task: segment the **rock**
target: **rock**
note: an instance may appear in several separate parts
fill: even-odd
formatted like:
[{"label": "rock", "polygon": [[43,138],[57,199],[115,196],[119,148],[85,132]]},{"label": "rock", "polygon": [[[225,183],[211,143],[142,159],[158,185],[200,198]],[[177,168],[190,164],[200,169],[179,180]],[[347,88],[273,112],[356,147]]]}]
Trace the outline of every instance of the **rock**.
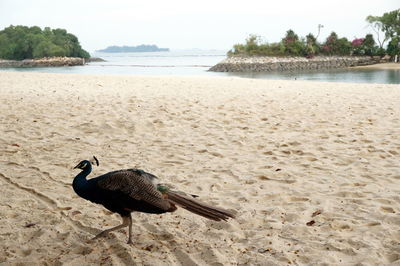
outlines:
[{"label": "rock", "polygon": [[386,55],[380,59],[380,62],[385,63],[389,62],[391,58],[389,55]]},{"label": "rock", "polygon": [[84,65],[85,63],[85,59],[83,58],[71,57],[45,57],[47,58],[33,59],[25,59],[20,61],[18,60],[0,60],[0,67],[50,67],[65,66],[69,66]]},{"label": "rock", "polygon": [[233,56],[227,58],[209,69],[209,71],[220,72],[258,72],[281,71],[311,70],[341,68],[353,66],[376,64],[381,60],[380,58],[365,56],[364,57],[348,56],[344,57],[334,56],[329,57],[325,56],[320,56],[311,58],[297,57],[255,57]]},{"label": "rock", "polygon": [[98,57],[92,57],[85,59],[86,64],[87,63],[92,62],[105,62],[107,61],[103,59]]}]

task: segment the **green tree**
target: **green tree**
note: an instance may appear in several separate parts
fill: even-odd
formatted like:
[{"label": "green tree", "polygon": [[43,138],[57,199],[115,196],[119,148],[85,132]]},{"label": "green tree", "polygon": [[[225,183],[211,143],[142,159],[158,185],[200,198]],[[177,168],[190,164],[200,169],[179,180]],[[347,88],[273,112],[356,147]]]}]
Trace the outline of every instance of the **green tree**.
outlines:
[{"label": "green tree", "polygon": [[304,41],[301,40],[300,41],[298,35],[291,29],[287,31],[285,36],[282,40],[282,42],[285,48],[285,52],[287,55],[298,56],[302,56],[306,55],[307,51]]},{"label": "green tree", "polygon": [[[379,42],[380,48],[383,48],[385,42],[396,37],[400,37],[400,9],[398,9],[393,11],[385,13],[381,16],[375,16],[369,15],[366,19],[371,25],[376,34],[378,42]],[[380,36],[380,32],[384,32],[384,38],[381,40]]]},{"label": "green tree", "polygon": [[0,35],[0,58],[8,59],[12,59],[13,57],[13,52],[15,48],[15,44],[12,44],[8,36],[4,34],[5,35]]},{"label": "green tree", "polygon": [[33,58],[40,58],[49,56],[49,51],[51,48],[52,43],[48,40],[44,39],[33,49]]},{"label": "green tree", "polygon": [[372,34],[367,34],[365,37],[363,44],[365,52],[365,55],[367,55],[371,56],[376,54],[377,52],[377,47],[375,45],[375,41]]},{"label": "green tree", "polygon": [[31,27],[21,26],[14,26],[12,25],[0,31],[0,58],[9,59],[15,59],[19,60],[29,58],[38,58],[48,56],[84,57],[85,58],[90,57],[89,53],[82,48],[79,43],[77,37],[69,33],[63,29],[57,29],[51,30],[48,26],[43,30],[39,27],[35,26]]},{"label": "green tree", "polygon": [[335,54],[342,55],[350,55],[351,49],[351,44],[348,40],[347,38],[343,37],[338,40],[337,49],[335,52]]},{"label": "green tree", "polygon": [[322,52],[327,55],[333,55],[335,52],[337,44],[338,37],[336,33],[334,32],[332,32],[327,38],[325,42],[322,47]]},{"label": "green tree", "polygon": [[249,55],[254,55],[258,54],[258,50],[259,46],[258,47],[259,41],[259,37],[255,35],[250,35],[246,40],[246,45],[245,43],[244,51]]},{"label": "green tree", "polygon": [[400,37],[396,36],[395,37],[394,36],[388,44],[387,49],[388,50],[386,50],[388,54],[392,56],[399,55],[400,53]]},{"label": "green tree", "polygon": [[318,44],[317,42],[317,38],[311,33],[309,33],[306,37],[306,42],[307,46],[306,55],[308,57],[312,57],[318,54],[320,49]]},{"label": "green tree", "polygon": [[338,35],[334,32],[332,32],[327,38],[325,42],[322,47],[322,52],[327,55],[350,55],[351,49],[352,51],[352,46],[348,39],[344,37],[339,39]]}]

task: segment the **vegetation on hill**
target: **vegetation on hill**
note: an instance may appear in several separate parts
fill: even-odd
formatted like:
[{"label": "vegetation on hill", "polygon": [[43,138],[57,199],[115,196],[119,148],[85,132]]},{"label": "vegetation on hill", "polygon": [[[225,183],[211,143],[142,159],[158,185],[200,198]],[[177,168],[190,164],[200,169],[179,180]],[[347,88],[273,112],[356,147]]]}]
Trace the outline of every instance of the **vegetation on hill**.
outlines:
[{"label": "vegetation on hill", "polygon": [[99,52],[118,53],[131,52],[154,52],[165,51],[169,51],[169,49],[167,48],[158,48],[158,46],[154,45],[140,45],[136,46],[110,46],[104,49],[100,50],[97,51]]},{"label": "vegetation on hill", "polygon": [[[320,43],[314,35],[310,33],[305,37],[300,37],[292,30],[288,30],[280,42],[272,43],[262,42],[261,38],[255,35],[250,35],[246,40],[245,44],[236,44],[228,53],[229,56],[235,55],[254,56],[302,56],[310,58],[319,55],[337,55],[341,56],[348,55],[353,55],[382,56],[386,54],[392,55],[400,54],[400,9],[383,14],[383,16],[367,16],[367,21],[375,32],[379,43],[377,45],[372,34],[368,34],[363,38],[356,38],[351,41],[344,37],[340,38],[334,31],[329,35],[324,42]],[[389,41],[385,50],[384,46],[385,41]],[[384,38],[380,38],[380,33],[384,33]]]},{"label": "vegetation on hill", "polygon": [[78,39],[75,35],[69,33],[64,29],[51,29],[45,26],[44,30],[37,26],[29,27],[20,25],[16,26],[11,25],[0,32],[0,58],[4,59],[17,60],[37,58],[60,56],[88,58],[91,55],[80,46]]}]

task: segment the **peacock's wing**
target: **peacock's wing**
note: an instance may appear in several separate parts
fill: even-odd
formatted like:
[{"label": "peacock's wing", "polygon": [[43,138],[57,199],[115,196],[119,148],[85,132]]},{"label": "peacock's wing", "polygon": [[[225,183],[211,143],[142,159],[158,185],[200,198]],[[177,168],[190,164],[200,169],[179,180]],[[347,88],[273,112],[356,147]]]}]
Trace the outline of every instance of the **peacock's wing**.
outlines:
[{"label": "peacock's wing", "polygon": [[137,200],[144,201],[163,210],[167,210],[171,208],[171,204],[163,196],[161,192],[157,190],[157,188],[152,181],[155,177],[154,175],[147,173],[142,170],[134,169],[129,169],[125,170],[121,170],[108,173],[102,176],[97,183],[99,187],[106,190],[119,191]]}]

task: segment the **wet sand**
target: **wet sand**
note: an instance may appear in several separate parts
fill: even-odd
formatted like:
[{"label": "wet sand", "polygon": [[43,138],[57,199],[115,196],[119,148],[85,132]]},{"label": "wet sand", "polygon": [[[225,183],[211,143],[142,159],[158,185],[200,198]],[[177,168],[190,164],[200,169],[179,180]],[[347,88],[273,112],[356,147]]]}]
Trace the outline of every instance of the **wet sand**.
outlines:
[{"label": "wet sand", "polygon": [[393,63],[385,63],[369,65],[363,66],[359,66],[353,68],[362,69],[369,69],[386,70],[400,70],[400,63],[396,63],[392,62]]}]

